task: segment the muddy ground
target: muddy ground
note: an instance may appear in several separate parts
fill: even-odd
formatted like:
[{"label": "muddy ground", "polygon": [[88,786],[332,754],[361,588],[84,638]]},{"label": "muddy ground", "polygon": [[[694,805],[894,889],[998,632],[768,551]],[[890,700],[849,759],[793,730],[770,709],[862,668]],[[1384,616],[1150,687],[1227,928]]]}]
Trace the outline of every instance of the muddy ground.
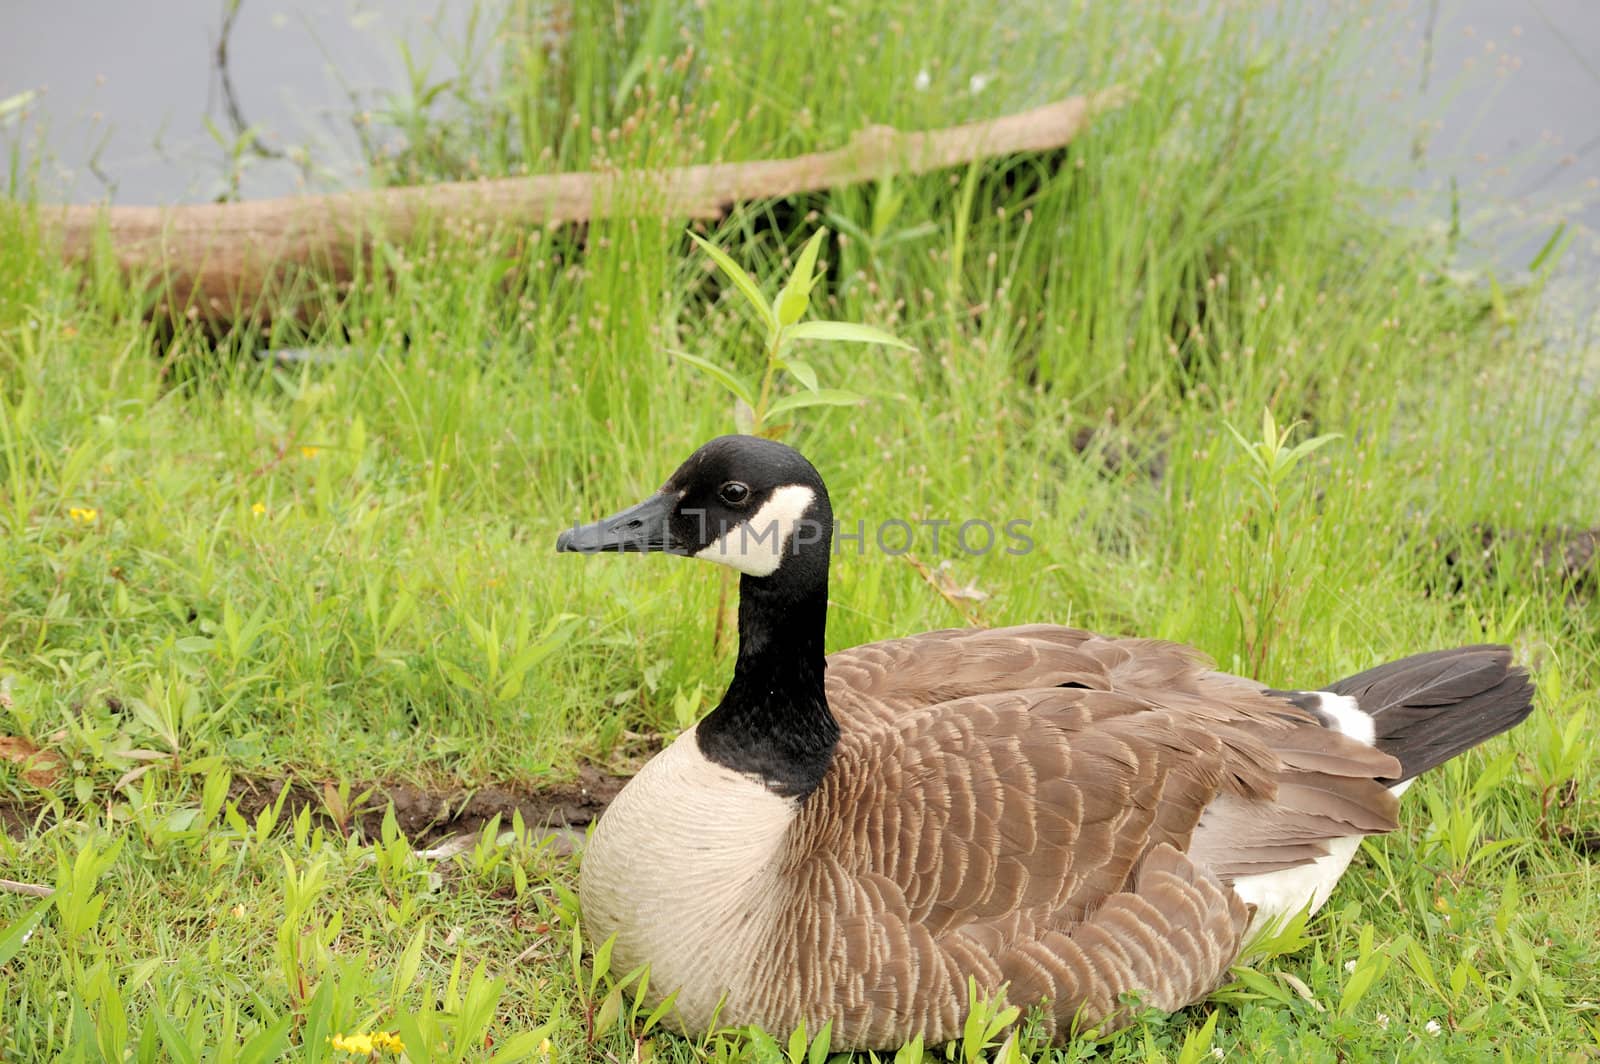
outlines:
[{"label": "muddy ground", "polygon": [[[392,803],[399,827],[414,847],[424,848],[455,837],[475,834],[497,814],[507,827],[517,811],[536,835],[551,830],[570,845],[595,820],[625,783],[628,777],[607,774],[585,765],[576,782],[546,787],[490,786],[435,792],[401,782],[352,783],[348,790],[352,809],[340,816],[334,784],[305,779],[235,776],[228,796],[246,820],[253,821],[287,789],[279,823],[288,823],[309,807],[313,822],[342,832],[356,830],[368,838],[378,838],[386,808]],[[30,833],[49,813],[46,804],[8,795],[0,798],[0,830],[14,836]]]}]

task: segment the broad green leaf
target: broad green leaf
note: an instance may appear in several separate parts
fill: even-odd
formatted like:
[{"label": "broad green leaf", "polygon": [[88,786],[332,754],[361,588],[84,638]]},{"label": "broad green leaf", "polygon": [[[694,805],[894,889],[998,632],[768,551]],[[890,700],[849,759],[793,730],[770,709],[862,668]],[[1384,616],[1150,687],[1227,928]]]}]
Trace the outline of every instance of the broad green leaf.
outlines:
[{"label": "broad green leaf", "polygon": [[169,1058],[179,1064],[198,1064],[199,1058],[183,1033],[179,1031],[167,1016],[158,1008],[151,1011],[150,1018],[153,1022]]},{"label": "broad green leaf", "polygon": [[820,389],[815,370],[809,364],[794,360],[785,360],[782,367],[793,376],[807,389],[814,392]]},{"label": "broad green leaf", "polygon": [[241,1046],[236,1057],[236,1064],[263,1064],[268,1061],[277,1060],[288,1049],[289,1037],[288,1032],[291,1023],[295,1018],[293,1013],[287,1013],[276,1022],[255,1034]]},{"label": "broad green leaf", "polygon": [[679,350],[669,350],[669,353],[710,375],[725,387],[734,396],[753,408],[756,403],[754,393],[748,384],[730,371],[703,358]]},{"label": "broad green leaf", "polygon": [[776,301],[777,318],[781,326],[792,326],[803,317],[809,305],[809,290],[796,288],[792,282],[781,290]]},{"label": "broad green leaf", "polygon": [[602,1038],[614,1027],[620,1015],[622,1000],[622,987],[614,987],[606,996],[593,1021],[593,1030],[595,1038]]},{"label": "broad green leaf", "polygon": [[504,980],[486,976],[485,965],[480,962],[473,970],[456,1019],[454,1036],[456,1040],[453,1059],[457,1061],[464,1060],[471,1049],[482,1045],[505,985]]},{"label": "broad green leaf", "polygon": [[124,983],[122,992],[126,995],[131,995],[141,989],[157,971],[168,965],[167,961],[160,957],[147,959],[136,966]]},{"label": "broad green leaf", "polygon": [[400,1013],[395,1015],[392,1021],[405,1047],[405,1058],[414,1064],[429,1064],[437,1058],[433,1048],[423,1031],[416,1015],[411,1013]]},{"label": "broad green leaf", "polygon": [[615,935],[611,935],[595,949],[593,957],[593,975],[590,984],[590,995],[594,994],[603,978],[609,973],[611,957],[615,942]]},{"label": "broad green leaf", "polygon": [[844,406],[857,405],[865,402],[865,398],[857,393],[835,389],[823,389],[813,392],[799,393],[781,398],[772,404],[766,412],[769,418],[781,412],[818,406]]},{"label": "broad green leaf", "polygon": [[814,283],[814,269],[820,246],[827,232],[826,228],[819,228],[803,248],[795,267],[776,302],[777,315],[780,325],[789,326],[798,322],[804,315],[809,305],[809,299]]},{"label": "broad green leaf", "polygon": [[1443,1001],[1448,1004],[1451,1000],[1444,992],[1438,981],[1434,967],[1422,948],[1414,939],[1407,943],[1407,955],[1414,973]]},{"label": "broad green leaf", "polygon": [[919,1033],[913,1040],[900,1048],[893,1059],[893,1064],[924,1064],[925,1054],[923,1036]]},{"label": "broad green leaf", "polygon": [[46,897],[37,902],[27,913],[0,933],[0,967],[6,965],[25,943],[33,930],[42,919],[53,899]]},{"label": "broad green leaf", "polygon": [[1289,993],[1271,979],[1253,968],[1237,967],[1232,970],[1232,974],[1238,982],[1249,990],[1285,1005],[1290,1004],[1291,1000]]},{"label": "broad green leaf", "polygon": [[1377,964],[1359,965],[1346,983],[1341,995],[1339,1014],[1343,1016],[1350,1015],[1378,975],[1379,969]]},{"label": "broad green leaf", "polygon": [[764,296],[755,280],[724,251],[691,231],[688,235],[709,255],[722,271],[736,286],[759,315],[768,328],[774,330],[778,327],[777,315]]},{"label": "broad green leaf", "polygon": [[1214,1010],[1202,1028],[1197,1032],[1192,1030],[1186,1034],[1178,1058],[1179,1064],[1196,1064],[1209,1057],[1216,1026],[1220,1015],[1220,1010]]},{"label": "broad green leaf", "polygon": [[475,675],[459,665],[442,658],[437,658],[436,664],[445,677],[453,683],[469,691],[477,690],[480,681]]},{"label": "broad green leaf", "polygon": [[831,1045],[832,1027],[832,1019],[824,1023],[812,1041],[806,1059],[808,1064],[824,1064],[827,1059]]},{"label": "broad green leaf", "polygon": [[789,280],[790,285],[797,285],[809,294],[814,284],[814,272],[820,246],[828,231],[824,226],[818,229],[808,241],[801,253]]},{"label": "broad green leaf", "polygon": [[678,992],[676,988],[648,1015],[640,1031],[641,1034],[646,1034],[660,1023],[661,1019],[675,1006]]},{"label": "broad green leaf", "polygon": [[323,1046],[336,1032],[333,1027],[335,979],[323,979],[305,1010],[304,1025],[301,1029],[302,1045]]},{"label": "broad green leaf", "polygon": [[989,1023],[985,1035],[985,1043],[989,1042],[1002,1031],[1013,1024],[1020,1015],[1020,1008],[1016,1006],[1007,1006],[996,1013]]},{"label": "broad green leaf", "polygon": [[773,1037],[760,1028],[751,1027],[747,1034],[750,1057],[761,1064],[780,1064],[785,1059],[782,1050]]},{"label": "broad green leaf", "polygon": [[802,1020],[801,1025],[791,1033],[788,1043],[788,1049],[787,1058],[790,1064],[800,1064],[804,1060],[808,1041],[805,1026]]},{"label": "broad green leaf", "polygon": [[423,921],[409,942],[393,975],[391,986],[391,1002],[397,1009],[417,975],[428,932],[428,923]]},{"label": "broad green leaf", "polygon": [[1304,457],[1314,451],[1340,438],[1340,434],[1335,433],[1317,436],[1303,441],[1289,451],[1285,464],[1291,466],[1296,464]]},{"label": "broad green leaf", "polygon": [[531,1030],[517,1034],[498,1044],[496,1053],[490,1058],[490,1064],[509,1064],[514,1061],[521,1061],[531,1059],[539,1059],[538,1052],[549,1035],[551,1025],[547,1023]]},{"label": "broad green leaf", "polygon": [[1382,950],[1374,950],[1371,945],[1372,935],[1372,925],[1366,925],[1361,933],[1360,956],[1354,971],[1346,981],[1337,1011],[1340,1016],[1349,1016],[1372,986],[1388,969],[1390,956]]},{"label": "broad green leaf", "polygon": [[793,339],[802,339],[882,344],[912,351],[917,350],[914,346],[887,332],[872,326],[854,323],[831,321],[810,321],[797,324],[787,329],[784,336]]}]

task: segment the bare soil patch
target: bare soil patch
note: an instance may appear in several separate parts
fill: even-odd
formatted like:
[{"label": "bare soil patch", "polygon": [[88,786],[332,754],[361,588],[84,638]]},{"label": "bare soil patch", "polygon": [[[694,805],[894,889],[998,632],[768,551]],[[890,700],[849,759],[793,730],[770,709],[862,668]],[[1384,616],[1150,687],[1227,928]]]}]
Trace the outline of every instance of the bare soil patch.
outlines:
[{"label": "bare soil patch", "polygon": [[[575,782],[543,786],[501,784],[433,791],[404,782],[384,781],[353,783],[348,787],[350,809],[342,809],[336,783],[292,777],[234,776],[228,796],[247,820],[253,821],[262,811],[275,803],[287,788],[279,823],[290,822],[307,808],[314,823],[342,832],[357,831],[366,837],[377,838],[386,809],[392,804],[398,825],[414,847],[422,848],[449,838],[475,833],[497,815],[507,827],[516,812],[534,832],[551,831],[570,836],[596,820],[629,777],[609,774],[585,765]],[[46,805],[23,798],[0,796],[0,830],[16,838],[31,833]]]},{"label": "bare soil patch", "polygon": [[332,784],[292,778],[234,777],[229,796],[248,820],[276,802],[287,786],[282,816],[291,818],[308,808],[314,821],[342,830],[357,829],[370,838],[378,835],[386,809],[392,804],[398,826],[414,846],[423,846],[454,836],[476,832],[497,815],[506,826],[519,811],[525,824],[534,829],[581,829],[596,820],[629,777],[608,774],[584,765],[576,782],[543,787],[491,784],[479,788],[432,791],[406,783],[382,781],[350,784],[349,792],[352,809],[340,818],[337,799],[329,801]]}]

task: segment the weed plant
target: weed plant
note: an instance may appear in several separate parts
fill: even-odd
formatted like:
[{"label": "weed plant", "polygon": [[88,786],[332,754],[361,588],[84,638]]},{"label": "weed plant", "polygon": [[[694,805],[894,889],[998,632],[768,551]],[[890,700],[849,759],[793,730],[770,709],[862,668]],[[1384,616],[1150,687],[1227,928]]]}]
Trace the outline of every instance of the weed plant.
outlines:
[{"label": "weed plant", "polygon": [[[1367,5],[1020,3],[998,7],[931,0],[772,5],[733,0],[703,5],[527,5],[480,37],[493,57],[456,83],[428,83],[378,117],[405,145],[373,159],[384,181],[754,159],[836,146],[868,122],[941,127],[1116,84],[1124,100],[1067,150],[745,208],[696,232],[745,268],[769,301],[809,246],[809,317],[883,329],[909,347],[764,335],[737,289],[671,217],[532,231],[441,225],[414,245],[385,247],[347,289],[304,278],[309,312],[215,335],[204,319],[150,324],[150,296],[109,269],[64,270],[18,176],[0,222],[0,876],[54,896],[0,891],[0,1060],[318,1060],[403,1051],[413,1060],[822,1060],[823,1034],[678,1038],[636,1003],[644,973],[616,973],[582,951],[572,858],[521,816],[490,821],[452,856],[404,833],[386,798],[399,783],[440,796],[573,785],[585,765],[623,775],[711,706],[732,662],[714,643],[720,587],[690,565],[634,559],[576,564],[552,552],[558,531],[653,489],[695,445],[742,422],[721,373],[801,394],[852,393],[845,406],[752,402],[821,468],[843,522],[905,520],[919,530],[909,556],[868,544],[834,559],[830,647],[958,624],[1049,621],[1185,641],[1271,685],[1314,685],[1416,650],[1502,639],[1539,677],[1535,714],[1512,734],[1431,773],[1408,794],[1397,833],[1368,841],[1324,913],[1280,932],[1214,1000],[1093,1044],[1046,1052],[1024,1023],[1004,1046],[1004,1006],[981,1009],[955,1060],[1583,1059],[1600,1051],[1596,774],[1597,611],[1593,583],[1541,548],[1545,537],[1595,523],[1598,416],[1579,352],[1550,349],[1536,328],[1540,277],[1486,294],[1451,280],[1449,250],[1428,231],[1384,223],[1348,165],[1368,122],[1347,109]],[[1031,552],[968,551],[918,521],[1028,521]],[[289,364],[256,352],[309,345],[334,357]],[[271,784],[291,777],[316,800],[297,804]]]}]

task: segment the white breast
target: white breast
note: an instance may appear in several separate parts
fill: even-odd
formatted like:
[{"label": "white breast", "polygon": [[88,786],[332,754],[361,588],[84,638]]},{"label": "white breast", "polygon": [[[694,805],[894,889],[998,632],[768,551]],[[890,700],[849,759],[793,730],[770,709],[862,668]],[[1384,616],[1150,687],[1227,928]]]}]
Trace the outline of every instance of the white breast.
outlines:
[{"label": "white breast", "polygon": [[680,1021],[690,1029],[708,1029],[724,991],[735,1006],[758,950],[753,947],[770,929],[771,902],[778,887],[773,861],[798,810],[796,801],[773,794],[758,781],[709,761],[699,751],[693,727],[655,758],[620,792],[599,821],[583,856],[580,879],[581,914],[593,943],[615,935],[611,969],[620,974],[649,963],[651,998],[658,1001],[676,989]]}]

